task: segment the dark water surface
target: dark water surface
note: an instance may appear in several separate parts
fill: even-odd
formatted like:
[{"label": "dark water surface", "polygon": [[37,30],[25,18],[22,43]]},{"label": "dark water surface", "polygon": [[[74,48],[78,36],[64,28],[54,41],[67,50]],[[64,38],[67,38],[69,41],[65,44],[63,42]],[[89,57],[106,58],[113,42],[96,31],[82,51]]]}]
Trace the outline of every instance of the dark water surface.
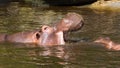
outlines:
[{"label": "dark water surface", "polygon": [[[85,23],[84,27],[80,30],[76,32],[74,32],[68,33],[67,38],[70,39],[64,46],[46,47],[35,47],[35,45],[31,44],[27,44],[9,43],[5,42],[0,44],[0,68],[119,68],[120,66],[120,51],[117,51],[109,50],[101,46],[101,44],[92,43],[96,38],[101,36],[106,37],[106,36],[110,37],[113,41],[120,43],[120,13],[118,12],[112,12],[108,11],[102,12],[94,11],[89,9],[72,7],[60,7],[40,8],[36,8],[16,6],[10,6],[6,7],[1,7],[0,10],[0,32],[2,33],[6,33],[10,34],[22,31],[31,31],[35,29],[38,29],[44,24],[50,25],[61,19],[66,13],[71,12],[75,12],[80,14],[84,17]],[[77,42],[71,42],[73,41],[79,41]]]}]

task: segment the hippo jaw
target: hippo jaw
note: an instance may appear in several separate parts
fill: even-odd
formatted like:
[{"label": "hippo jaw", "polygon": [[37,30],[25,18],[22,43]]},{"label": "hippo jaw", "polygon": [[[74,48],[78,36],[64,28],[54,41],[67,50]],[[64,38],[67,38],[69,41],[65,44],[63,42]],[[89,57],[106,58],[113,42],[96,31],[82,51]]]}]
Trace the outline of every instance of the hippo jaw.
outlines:
[{"label": "hippo jaw", "polygon": [[38,42],[39,45],[43,45],[43,46],[47,45],[51,46],[58,45],[64,45],[65,44],[63,36],[63,32],[59,32],[50,34],[46,33],[42,33],[41,37]]}]

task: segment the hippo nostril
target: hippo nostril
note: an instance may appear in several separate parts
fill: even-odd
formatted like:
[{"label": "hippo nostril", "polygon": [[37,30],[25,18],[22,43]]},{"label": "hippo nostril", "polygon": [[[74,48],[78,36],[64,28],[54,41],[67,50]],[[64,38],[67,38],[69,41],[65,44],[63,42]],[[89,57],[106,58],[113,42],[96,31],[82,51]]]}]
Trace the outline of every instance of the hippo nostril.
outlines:
[{"label": "hippo nostril", "polygon": [[40,34],[38,32],[36,35],[37,40],[38,39],[40,38]]},{"label": "hippo nostril", "polygon": [[45,27],[44,30],[45,30],[49,27]]}]

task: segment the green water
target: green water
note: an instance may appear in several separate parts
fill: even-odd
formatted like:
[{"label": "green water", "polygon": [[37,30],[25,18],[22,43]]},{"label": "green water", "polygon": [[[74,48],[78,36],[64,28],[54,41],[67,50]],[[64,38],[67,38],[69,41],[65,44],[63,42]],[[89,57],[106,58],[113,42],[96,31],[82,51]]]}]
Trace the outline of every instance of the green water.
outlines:
[{"label": "green water", "polygon": [[96,38],[101,36],[105,37],[107,36],[111,38],[114,41],[118,43],[120,43],[120,13],[118,12],[111,12],[106,11],[104,12],[94,11],[90,9],[74,7],[55,7],[43,8],[35,7],[13,6],[9,6],[7,7],[1,7],[0,10],[0,32],[2,33],[6,33],[10,34],[22,31],[31,31],[35,29],[39,29],[41,26],[42,25],[46,24],[47,25],[52,25],[63,17],[66,13],[70,12],[74,12],[78,13],[82,15],[85,21],[84,27],[80,30],[76,32],[71,32],[67,34],[67,39],[74,40],[72,41],[80,40],[77,42],[72,42],[68,40],[66,44],[67,45],[62,46],[48,47],[36,47],[32,44],[26,44],[10,43],[4,42],[6,43],[0,43],[0,68],[119,68],[120,64],[120,52],[118,51],[109,50],[101,46],[101,44],[92,43]]}]

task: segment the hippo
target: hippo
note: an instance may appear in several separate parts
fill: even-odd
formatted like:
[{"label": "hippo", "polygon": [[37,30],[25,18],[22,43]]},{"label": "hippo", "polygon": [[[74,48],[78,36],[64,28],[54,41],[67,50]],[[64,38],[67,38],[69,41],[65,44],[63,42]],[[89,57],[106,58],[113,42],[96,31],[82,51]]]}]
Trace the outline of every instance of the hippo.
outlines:
[{"label": "hippo", "polygon": [[74,31],[78,30],[82,27],[84,22],[83,23],[83,19],[82,16],[76,13],[70,13],[66,14],[64,18],[59,21],[60,22],[56,23],[56,25],[51,26],[47,25],[43,25],[39,30],[35,30],[26,32],[20,32],[13,34],[9,35],[5,34],[1,34],[0,37],[0,42],[10,42],[25,43],[31,43],[39,45],[47,45],[51,46],[56,45],[63,45],[65,44],[64,37],[64,32],[69,31]]},{"label": "hippo", "polygon": [[94,41],[94,42],[104,44],[102,45],[109,49],[116,50],[120,50],[120,44],[114,42],[108,37],[99,37],[99,38]]}]

